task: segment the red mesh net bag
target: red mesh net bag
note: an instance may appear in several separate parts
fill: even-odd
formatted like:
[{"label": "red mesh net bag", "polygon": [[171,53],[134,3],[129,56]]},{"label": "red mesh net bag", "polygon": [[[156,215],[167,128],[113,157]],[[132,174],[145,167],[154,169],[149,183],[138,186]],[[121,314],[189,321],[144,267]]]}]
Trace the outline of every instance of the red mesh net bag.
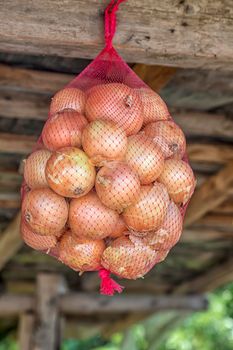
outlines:
[{"label": "red mesh net bag", "polygon": [[111,1],[105,12],[105,48],[85,70],[63,89],[57,92],[51,102],[49,115],[35,149],[25,162],[24,181],[22,188],[22,216],[21,227],[22,237],[29,246],[52,255],[76,271],[98,271],[101,279],[101,293],[111,295],[116,291],[121,292],[122,287],[110,278],[110,272],[121,278],[134,279],[142,277],[155,265],[165,259],[169,251],[177,242],[181,236],[184,213],[195,186],[195,179],[186,157],[186,142],[182,130],[174,122],[163,100],[142,81],[138,77],[121,58],[112,46],[112,41],[116,25],[116,12],[121,1]]}]

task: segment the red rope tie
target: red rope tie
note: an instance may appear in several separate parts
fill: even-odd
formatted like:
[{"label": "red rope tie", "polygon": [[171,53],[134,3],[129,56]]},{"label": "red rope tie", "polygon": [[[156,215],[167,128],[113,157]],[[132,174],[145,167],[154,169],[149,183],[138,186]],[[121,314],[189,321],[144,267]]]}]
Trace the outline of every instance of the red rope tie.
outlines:
[{"label": "red rope tie", "polygon": [[121,3],[127,0],[111,0],[111,1],[105,10],[105,38],[106,48],[110,49],[112,46],[112,42],[116,29],[116,13],[119,7],[120,3]]},{"label": "red rope tie", "polygon": [[110,271],[109,271],[105,269],[100,269],[99,272],[99,276],[101,280],[100,289],[100,293],[104,295],[106,295],[113,296],[115,292],[121,293],[124,287],[120,285],[111,278],[110,277]]}]

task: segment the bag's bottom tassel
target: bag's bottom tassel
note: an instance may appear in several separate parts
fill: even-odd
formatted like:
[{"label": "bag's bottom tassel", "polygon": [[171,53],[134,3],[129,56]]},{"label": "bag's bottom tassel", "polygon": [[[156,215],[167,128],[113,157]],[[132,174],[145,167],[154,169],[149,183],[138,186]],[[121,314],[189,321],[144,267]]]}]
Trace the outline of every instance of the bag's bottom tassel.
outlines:
[{"label": "bag's bottom tassel", "polygon": [[113,296],[115,292],[121,293],[122,292],[124,287],[120,285],[110,277],[110,271],[107,270],[103,268],[99,270],[99,276],[101,280],[100,289],[100,293],[104,295],[106,295]]}]

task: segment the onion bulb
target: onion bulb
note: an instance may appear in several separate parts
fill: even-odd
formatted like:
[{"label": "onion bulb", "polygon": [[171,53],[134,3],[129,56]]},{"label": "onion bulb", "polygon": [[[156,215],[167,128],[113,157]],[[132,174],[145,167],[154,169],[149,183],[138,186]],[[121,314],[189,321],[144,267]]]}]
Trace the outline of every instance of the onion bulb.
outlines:
[{"label": "onion bulb", "polygon": [[72,199],[70,203],[69,218],[69,224],[71,229],[73,233],[80,237],[84,237],[92,239],[100,239],[104,238],[108,236],[113,232],[119,218],[118,212],[104,206],[98,197],[95,192],[89,192],[86,196],[76,199]]},{"label": "onion bulb", "polygon": [[104,240],[96,240],[78,237],[74,236],[70,231],[66,231],[62,237],[59,246],[59,260],[73,269],[77,271],[89,271],[98,270],[101,266],[100,262],[102,254],[105,248]]},{"label": "onion bulb", "polygon": [[103,161],[110,160],[122,160],[126,152],[127,144],[127,137],[125,131],[111,121],[103,120],[96,120],[92,122],[84,129],[82,137],[82,145],[85,152],[89,157],[94,165],[100,166]]},{"label": "onion bulb", "polygon": [[[159,121],[152,123],[148,124],[144,129],[145,134],[149,137],[153,139],[156,145],[161,146],[161,150],[162,150],[165,158],[171,157],[181,159],[184,155],[186,147],[186,142],[185,137],[183,132],[178,125],[177,125],[172,121]],[[164,141],[164,146],[162,141],[162,140]]]},{"label": "onion bulb", "polygon": [[42,139],[45,147],[52,151],[56,150],[63,147],[70,146],[75,146],[79,148],[81,145],[81,137],[83,129],[87,125],[87,121],[85,117],[81,114],[75,111],[69,110],[65,110],[65,111],[58,113],[48,119],[43,129],[42,134]]},{"label": "onion bulb", "polygon": [[24,167],[24,178],[26,182],[27,185],[32,189],[44,187],[48,187],[48,186],[45,174],[45,168],[48,160],[51,155],[50,151],[43,149],[41,149],[34,152],[26,159]]},{"label": "onion bulb", "polygon": [[76,88],[70,88],[72,87],[68,88],[65,88],[57,92],[52,99],[50,106],[50,115],[52,115],[65,109],[71,109],[76,111],[82,114],[84,113],[86,98],[86,96],[84,92]]},{"label": "onion bulb", "polygon": [[161,173],[163,169],[164,163],[164,157],[162,152],[159,147],[154,144],[153,141],[142,133],[128,137],[128,142],[127,151],[125,157],[126,162],[138,173],[140,180],[141,184],[149,184],[156,180]]},{"label": "onion bulb", "polygon": [[164,101],[163,100],[157,93],[150,89],[146,88],[139,88],[141,89],[137,89],[139,95],[142,103],[143,109],[143,124],[145,125],[152,122],[160,120],[166,120],[170,118],[169,112],[167,107]]},{"label": "onion bulb", "polygon": [[101,262],[104,267],[105,268],[120,277],[130,279],[136,279],[142,277],[153,267],[156,262],[157,257],[157,253],[148,246],[138,243],[134,243],[127,237],[126,236],[115,239],[105,250],[103,254]]},{"label": "onion bulb", "polygon": [[173,201],[178,204],[186,204],[191,197],[195,187],[196,181],[192,170],[188,163],[181,160],[169,159],[165,161],[164,168],[158,179],[159,182],[165,185],[170,196]]},{"label": "onion bulb", "polygon": [[119,212],[121,212],[126,208],[136,202],[139,196],[140,192],[140,181],[137,173],[126,164],[122,162],[110,162],[101,168],[97,174],[96,179],[95,185],[96,191],[102,203],[108,207]]},{"label": "onion bulb", "polygon": [[91,190],[94,185],[95,179],[95,168],[91,163],[89,159],[83,151],[77,148],[73,147],[64,147],[53,153],[49,159],[47,163],[46,170],[46,178],[49,185],[55,192],[65,197],[77,198],[83,196]]},{"label": "onion bulb", "polygon": [[179,209],[174,202],[170,202],[167,210],[165,218],[161,227],[156,231],[149,232],[143,239],[145,243],[150,245],[156,250],[168,250],[172,248],[178,241],[182,232],[182,227],[183,221],[182,216]]},{"label": "onion bulb", "polygon": [[142,105],[141,100],[137,92],[126,85],[118,83],[111,83],[109,84],[104,84],[95,86],[87,92],[87,99],[85,109],[85,113],[88,120],[91,121],[98,119],[110,120],[116,123],[120,127],[124,129],[127,135],[136,134],[141,128],[143,120]]},{"label": "onion bulb", "polygon": [[24,241],[27,245],[34,249],[39,250],[49,250],[54,247],[55,247],[57,243],[57,239],[56,236],[52,235],[44,236],[38,234],[34,232],[27,226],[25,222],[21,221],[21,234]]},{"label": "onion bulb", "polygon": [[143,233],[149,231],[158,229],[162,224],[165,217],[167,208],[169,204],[169,197],[165,186],[156,182],[152,185],[142,186],[139,198],[137,202],[133,205],[125,209],[123,213],[123,217],[126,224],[130,231],[132,230]]},{"label": "onion bulb", "polygon": [[119,218],[115,227],[113,231],[109,236],[111,238],[117,238],[123,235],[124,235],[124,233],[128,230],[124,221],[122,217],[120,215]]},{"label": "onion bulb", "polygon": [[68,217],[68,205],[65,199],[52,191],[48,188],[41,188],[32,190],[26,194],[23,200],[22,205],[22,217],[33,231],[41,235],[51,235],[58,236],[64,228]]}]

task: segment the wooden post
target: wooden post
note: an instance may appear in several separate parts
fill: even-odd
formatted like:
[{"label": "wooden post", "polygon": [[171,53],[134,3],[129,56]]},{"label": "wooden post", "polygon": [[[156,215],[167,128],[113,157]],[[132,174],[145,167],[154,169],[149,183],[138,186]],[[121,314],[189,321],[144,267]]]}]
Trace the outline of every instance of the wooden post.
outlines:
[{"label": "wooden post", "polygon": [[59,307],[58,308],[59,296],[66,292],[66,286],[63,277],[59,275],[55,274],[42,273],[37,276],[37,290],[36,295],[37,299],[36,306],[36,326],[34,342],[32,349],[35,350],[55,350],[59,349],[59,345],[61,337],[60,334]]},{"label": "wooden post", "polygon": [[30,350],[32,349],[33,335],[33,331],[35,323],[35,319],[34,314],[30,313],[24,313],[20,315],[19,322],[19,349],[22,350]]}]

